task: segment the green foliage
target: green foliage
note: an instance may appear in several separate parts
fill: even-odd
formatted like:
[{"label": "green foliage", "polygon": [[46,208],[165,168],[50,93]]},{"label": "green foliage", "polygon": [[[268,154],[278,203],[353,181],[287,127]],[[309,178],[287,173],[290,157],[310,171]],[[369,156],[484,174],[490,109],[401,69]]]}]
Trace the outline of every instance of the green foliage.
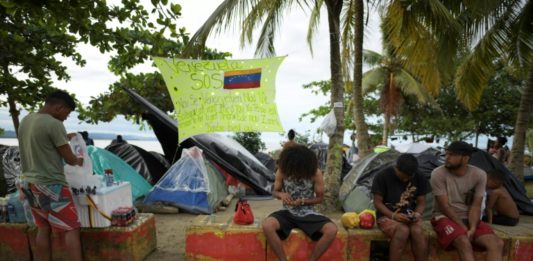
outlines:
[{"label": "green foliage", "polygon": [[[379,107],[379,102],[374,94],[369,94],[364,97],[364,108],[366,117],[370,117],[379,116],[380,112]],[[316,81],[303,85],[303,88],[310,90],[313,94],[320,95],[324,95],[330,92],[331,86],[331,80],[326,80],[324,81]],[[303,114],[298,118],[301,122],[305,117],[309,117],[310,122],[313,122],[329,113],[331,109],[329,102],[323,105],[320,105],[316,108],[312,109],[308,112]],[[346,129],[350,129],[354,130],[356,129],[352,111],[353,111],[353,106],[350,91],[346,91],[344,97],[344,104],[349,104],[345,108],[345,123]],[[375,125],[368,126],[371,130],[383,128]],[[352,84],[349,82],[346,84],[347,88],[351,88]]]},{"label": "green foliage", "polygon": [[255,155],[258,152],[266,149],[266,145],[265,144],[261,139],[261,133],[259,132],[237,132],[232,138],[238,142],[250,152]]},{"label": "green foliage", "polygon": [[481,102],[477,109],[471,112],[458,100],[453,86],[449,86],[442,88],[439,97],[435,98],[439,108],[433,108],[421,105],[412,99],[407,99],[405,108],[401,112],[401,117],[399,120],[398,130],[417,135],[429,135],[445,137],[450,140],[455,140],[482,134],[490,136],[509,136],[513,135],[515,122],[520,99],[520,88],[521,82],[512,77],[507,71],[501,68],[489,82],[489,86],[484,91],[482,97]]},{"label": "green foliage", "polygon": [[[0,69],[2,81],[0,85],[0,106],[6,106],[8,100],[12,101],[10,110],[16,114],[15,103],[28,110],[33,110],[40,105],[36,100],[43,100],[53,87],[52,79],[66,80],[70,78],[60,57],[68,57],[82,67],[86,62],[76,48],[81,44],[89,44],[96,47],[103,53],[113,53],[109,68],[112,72],[121,75],[134,66],[144,62],[154,55],[177,55],[188,38],[184,28],[177,29],[174,23],[180,14],[181,6],[172,3],[169,10],[166,1],[153,1],[154,6],[150,14],[138,0],[122,0],[119,5],[109,5],[104,0],[80,0],[67,2],[58,0],[40,1],[23,0],[19,1],[3,0],[0,3],[0,54]],[[151,14],[157,16],[157,24],[151,22]],[[130,74],[121,81],[133,81]],[[170,35],[169,39],[164,35]]]}]

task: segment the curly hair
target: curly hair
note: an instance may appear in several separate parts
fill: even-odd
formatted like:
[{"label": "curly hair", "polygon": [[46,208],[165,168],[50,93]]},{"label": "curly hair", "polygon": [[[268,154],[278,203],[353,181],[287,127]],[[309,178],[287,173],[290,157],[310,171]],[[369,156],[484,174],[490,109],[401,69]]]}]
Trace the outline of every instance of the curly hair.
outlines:
[{"label": "curly hair", "polygon": [[288,178],[303,179],[309,179],[314,176],[317,170],[318,166],[318,162],[316,154],[311,150],[305,146],[301,145],[295,145],[285,149],[281,152],[280,157],[278,161],[278,165],[281,172],[284,176]]}]

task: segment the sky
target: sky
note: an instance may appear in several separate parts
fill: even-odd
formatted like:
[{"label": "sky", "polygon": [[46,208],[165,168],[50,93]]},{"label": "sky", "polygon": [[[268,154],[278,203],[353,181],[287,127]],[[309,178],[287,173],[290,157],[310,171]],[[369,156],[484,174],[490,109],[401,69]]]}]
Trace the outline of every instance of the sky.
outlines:
[{"label": "sky", "polygon": [[[313,45],[314,55],[311,55],[306,39],[308,20],[308,14],[296,7],[287,13],[277,34],[275,44],[277,55],[287,57],[281,65],[278,72],[276,82],[276,102],[280,118],[285,131],[292,129],[299,133],[309,132],[314,135],[321,122],[321,118],[314,123],[310,122],[309,118],[304,118],[301,122],[297,119],[303,114],[327,102],[330,97],[313,95],[309,90],[304,90],[302,86],[310,82],[330,79],[329,58],[329,44],[327,24],[327,17],[324,6],[322,13],[322,18]],[[87,104],[92,97],[108,91],[108,86],[119,79],[106,69],[109,55],[100,53],[97,49],[88,45],[82,45],[79,50],[87,61],[85,67],[79,67],[69,60],[64,60],[72,80],[65,82],[56,82],[58,87],[74,93],[83,104]],[[185,27],[191,35],[197,30],[222,1],[218,0],[188,0],[173,2],[182,5],[182,15],[176,23],[177,27]],[[239,39],[239,26],[235,25],[233,30],[208,38],[207,46],[222,51],[232,52],[234,59],[249,59],[254,58],[254,43],[241,50]],[[74,114],[65,123],[67,130],[85,130],[96,132],[107,132],[111,130],[118,133],[148,136],[153,135],[151,131],[139,131],[139,126],[126,121],[121,117],[110,123],[96,125],[80,124]],[[378,26],[378,15],[374,13],[370,18],[369,25],[365,31],[364,48],[381,52],[381,41]],[[276,149],[284,138],[278,133],[264,133],[263,137],[268,149]],[[134,68],[132,72],[149,72],[157,69],[147,64]],[[345,143],[349,144],[349,136],[351,132],[347,131],[345,135]],[[0,112],[1,120],[8,111],[3,109]],[[322,135],[322,141],[328,142],[327,135]],[[151,6],[147,0],[147,9],[151,11]],[[5,126],[2,121],[1,127]],[[111,3],[120,1],[110,1]]]}]

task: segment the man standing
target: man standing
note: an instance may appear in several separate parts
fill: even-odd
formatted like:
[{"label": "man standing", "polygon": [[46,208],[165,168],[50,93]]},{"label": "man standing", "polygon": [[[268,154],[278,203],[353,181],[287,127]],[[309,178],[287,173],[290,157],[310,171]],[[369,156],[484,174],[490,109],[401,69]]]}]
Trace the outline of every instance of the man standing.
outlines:
[{"label": "man standing", "polygon": [[421,217],[425,208],[425,195],[429,192],[430,186],[426,178],[417,173],[418,165],[417,159],[412,154],[402,154],[397,160],[395,165],[384,169],[377,174],[372,185],[372,192],[374,196],[374,205],[377,211],[377,223],[380,229],[390,238],[389,255],[389,261],[400,260],[405,247],[408,241],[411,240],[411,249],[416,261],[427,260],[428,256],[428,243],[422,225],[422,221]]},{"label": "man standing", "polygon": [[51,260],[51,245],[50,234],[52,230],[64,239],[69,260],[82,260],[80,238],[80,224],[78,220],[77,212],[63,171],[63,160],[70,165],[83,165],[83,158],[79,158],[74,155],[68,143],[68,138],[76,134],[67,135],[63,122],[75,108],[75,103],[72,97],[66,92],[58,90],[48,96],[43,107],[36,113],[30,113],[21,122],[18,135],[22,172],[21,190],[30,203],[31,209],[37,228],[35,260]]},{"label": "man standing", "polygon": [[472,146],[462,141],[454,141],[446,148],[445,164],[433,170],[430,182],[435,197],[435,201],[431,223],[437,235],[439,244],[445,249],[456,248],[461,260],[474,261],[473,245],[484,248],[487,252],[486,256],[487,260],[502,260],[503,241],[495,235],[491,227],[480,219],[482,201],[485,191],[487,177],[484,171],[474,166],[468,164],[473,150]]}]

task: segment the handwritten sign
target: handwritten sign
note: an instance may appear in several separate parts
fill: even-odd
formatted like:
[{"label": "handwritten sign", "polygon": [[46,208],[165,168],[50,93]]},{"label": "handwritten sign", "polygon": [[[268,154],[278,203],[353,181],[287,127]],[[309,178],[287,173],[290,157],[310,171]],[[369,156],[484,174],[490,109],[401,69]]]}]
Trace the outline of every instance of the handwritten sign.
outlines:
[{"label": "handwritten sign", "polygon": [[277,111],[275,100],[275,79],[277,71],[284,57],[278,57],[263,59],[237,60],[191,60],[155,57],[154,61],[160,70],[168,88],[175,110],[175,118],[177,119],[180,132],[180,141],[197,134],[212,132],[223,132],[227,131],[238,132],[263,131],[279,132],[283,130]]}]

